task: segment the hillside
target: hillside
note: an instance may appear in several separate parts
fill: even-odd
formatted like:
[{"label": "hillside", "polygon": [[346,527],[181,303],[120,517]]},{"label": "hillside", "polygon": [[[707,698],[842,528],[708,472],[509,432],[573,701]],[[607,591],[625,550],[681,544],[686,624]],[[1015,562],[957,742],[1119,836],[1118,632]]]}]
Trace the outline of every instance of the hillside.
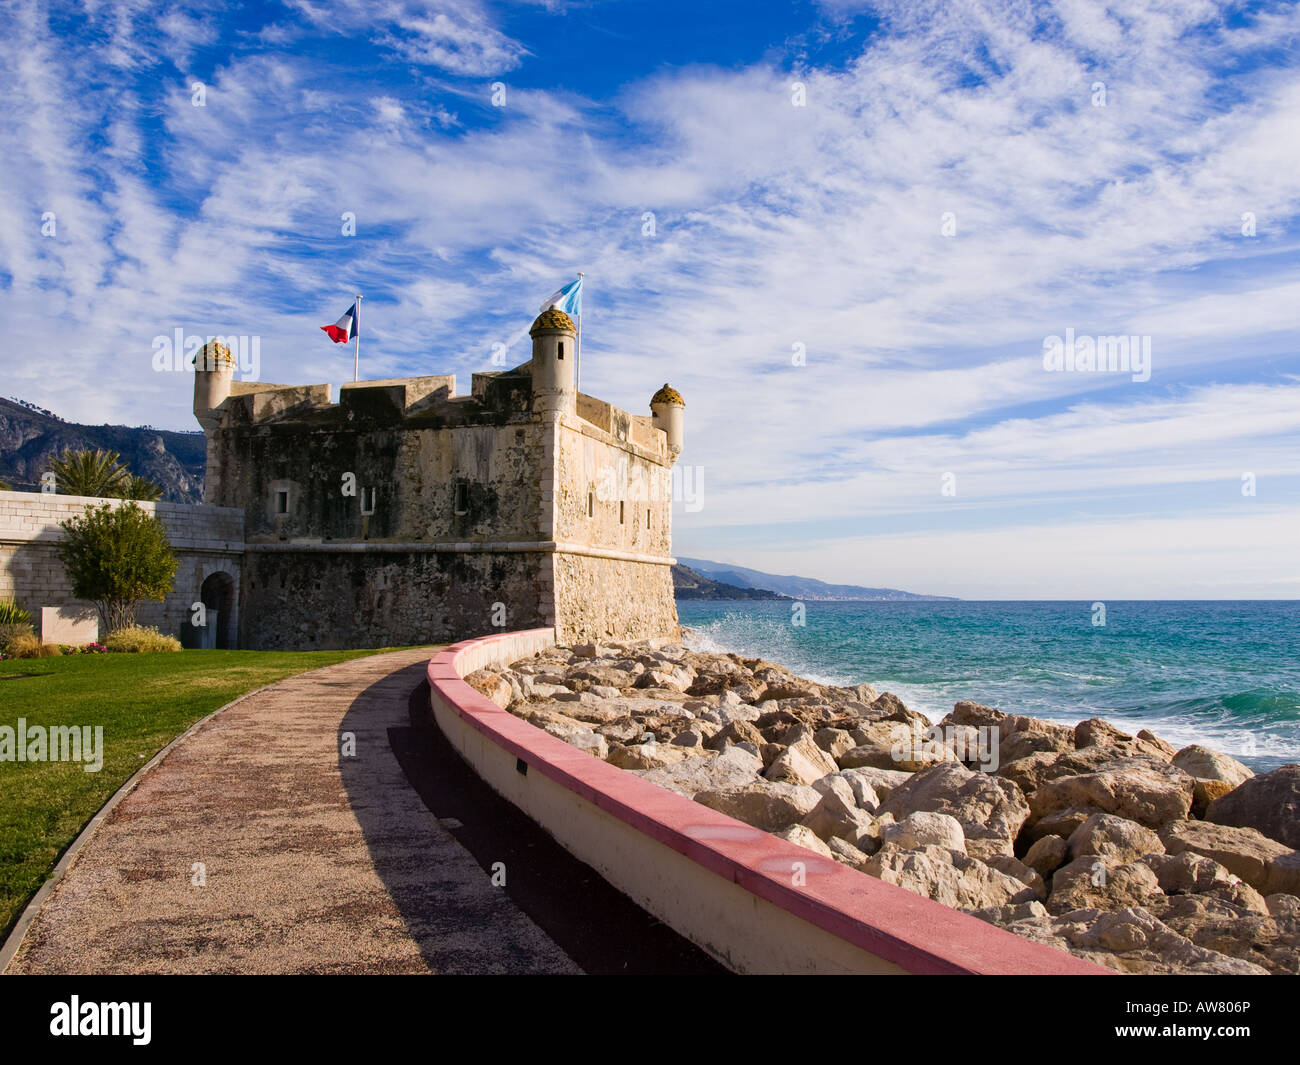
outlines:
[{"label": "hillside", "polygon": [[952,600],[952,597],[912,593],[895,589],[831,584],[812,578],[776,575],[730,564],[680,557],[678,562],[711,580],[750,589],[771,589],[781,596],[813,601],[823,600],[918,601]]},{"label": "hillside", "polygon": [[102,425],[95,426],[66,422],[51,412],[9,399],[0,399],[0,479],[19,491],[39,491],[41,473],[49,469],[49,462],[66,448],[104,449],[118,452],[133,474],[151,479],[162,487],[164,500],[176,502],[201,502],[205,467],[205,441],[202,432],[187,433],[140,427]]},{"label": "hillside", "polygon": [[675,598],[686,600],[731,600],[780,599],[785,597],[769,590],[749,587],[741,587],[713,580],[684,565],[679,564],[672,566],[672,572]]}]

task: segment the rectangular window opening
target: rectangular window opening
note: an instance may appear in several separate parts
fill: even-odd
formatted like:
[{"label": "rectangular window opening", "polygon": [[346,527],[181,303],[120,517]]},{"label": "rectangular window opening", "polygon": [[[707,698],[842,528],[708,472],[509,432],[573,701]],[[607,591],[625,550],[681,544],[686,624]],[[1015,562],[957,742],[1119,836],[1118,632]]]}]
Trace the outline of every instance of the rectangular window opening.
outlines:
[{"label": "rectangular window opening", "polygon": [[563,340],[558,343],[558,359],[563,360],[565,356],[564,344]]},{"label": "rectangular window opening", "polygon": [[624,524],[625,520],[625,505],[624,501],[619,501],[619,518],[620,524]]},{"label": "rectangular window opening", "polygon": [[589,492],[587,503],[587,515],[590,519],[594,514],[594,493]]},{"label": "rectangular window opening", "polygon": [[455,485],[454,506],[454,511],[457,516],[461,516],[467,514],[469,509],[468,502],[468,484],[465,482],[459,482]]},{"label": "rectangular window opening", "polygon": [[289,494],[287,490],[278,490],[275,494],[275,513],[278,515],[286,515],[288,512],[288,498]]}]

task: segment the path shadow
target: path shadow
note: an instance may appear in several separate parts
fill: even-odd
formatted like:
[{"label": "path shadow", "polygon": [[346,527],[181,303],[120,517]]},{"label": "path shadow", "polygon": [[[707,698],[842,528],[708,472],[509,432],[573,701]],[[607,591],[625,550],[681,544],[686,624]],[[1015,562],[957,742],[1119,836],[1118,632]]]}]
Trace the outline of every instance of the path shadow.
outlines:
[{"label": "path shadow", "polygon": [[[716,961],[626,897],[483,782],[456,752],[432,719],[424,662],[391,674],[366,689],[347,710],[340,731],[356,734],[359,757],[340,757],[339,766],[352,809],[359,822],[376,869],[431,969],[436,972],[554,972],[569,968],[555,959],[555,944],[584,972],[595,974],[691,975],[726,973]],[[363,757],[365,743],[386,743],[403,775],[399,783],[376,769],[380,759]],[[498,893],[503,891],[531,922],[532,937],[518,927],[527,922],[503,922]],[[457,845],[429,830],[427,815],[413,816],[416,810],[430,812]],[[492,868],[504,862],[506,887],[491,887]]]}]

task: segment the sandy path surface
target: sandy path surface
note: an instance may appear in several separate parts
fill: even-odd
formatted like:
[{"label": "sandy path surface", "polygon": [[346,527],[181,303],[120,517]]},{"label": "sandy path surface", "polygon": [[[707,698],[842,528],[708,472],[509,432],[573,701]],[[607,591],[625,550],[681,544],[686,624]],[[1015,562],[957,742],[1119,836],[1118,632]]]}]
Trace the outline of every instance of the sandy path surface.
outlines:
[{"label": "sandy path surface", "polygon": [[[176,746],[102,823],[43,905],[8,973],[409,973],[578,972],[578,965],[497,887],[484,867],[444,829],[411,786],[389,743],[389,730],[410,727],[408,701],[433,651],[426,648],[358,659],[288,679],[221,712]],[[355,735],[355,757],[340,757],[342,734]],[[203,863],[204,885],[196,886],[196,863]]]}]

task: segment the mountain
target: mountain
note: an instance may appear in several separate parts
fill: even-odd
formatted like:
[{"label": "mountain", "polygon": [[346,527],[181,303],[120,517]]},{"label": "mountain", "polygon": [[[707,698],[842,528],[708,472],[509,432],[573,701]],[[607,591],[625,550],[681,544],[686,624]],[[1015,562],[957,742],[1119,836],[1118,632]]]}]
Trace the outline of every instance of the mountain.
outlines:
[{"label": "mountain", "polygon": [[751,587],[742,587],[713,580],[679,563],[672,567],[672,573],[675,598],[694,600],[780,599],[785,597],[769,590]]},{"label": "mountain", "polygon": [[164,500],[186,503],[202,501],[206,446],[202,431],[189,433],[154,429],[150,427],[95,426],[66,422],[51,412],[20,401],[0,398],[0,479],[19,491],[39,491],[41,474],[49,469],[49,462],[66,448],[115,450],[134,475],[146,477],[162,487]]},{"label": "mountain", "polygon": [[894,589],[831,584],[815,579],[796,576],[781,576],[729,564],[689,558],[678,557],[679,564],[690,569],[711,580],[750,589],[771,589],[783,596],[806,600],[867,600],[914,601],[953,600],[954,597],[918,594]]}]

